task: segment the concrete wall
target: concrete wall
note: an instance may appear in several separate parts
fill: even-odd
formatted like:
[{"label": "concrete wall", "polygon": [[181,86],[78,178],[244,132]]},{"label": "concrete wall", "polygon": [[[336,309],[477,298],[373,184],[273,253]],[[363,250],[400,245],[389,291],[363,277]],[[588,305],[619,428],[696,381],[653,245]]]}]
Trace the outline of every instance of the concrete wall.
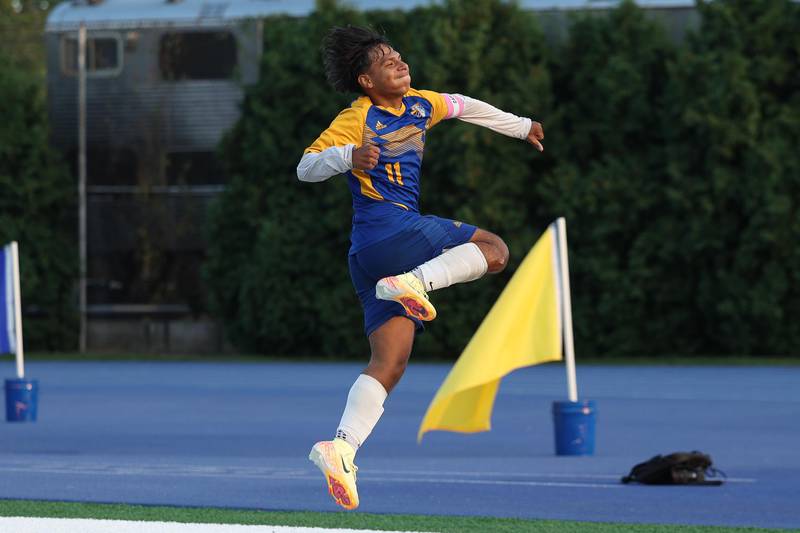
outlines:
[{"label": "concrete wall", "polygon": [[234,348],[224,340],[223,329],[218,322],[208,319],[162,318],[148,318],[126,317],[124,318],[90,318],[87,325],[88,333],[87,343],[89,351],[109,353],[160,353],[213,354],[234,353]]}]

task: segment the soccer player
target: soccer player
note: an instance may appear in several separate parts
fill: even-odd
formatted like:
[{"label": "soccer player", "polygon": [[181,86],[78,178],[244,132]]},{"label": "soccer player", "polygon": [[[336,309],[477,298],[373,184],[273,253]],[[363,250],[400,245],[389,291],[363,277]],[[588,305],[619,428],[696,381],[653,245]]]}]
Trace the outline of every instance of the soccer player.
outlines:
[{"label": "soccer player", "polygon": [[384,401],[405,372],[416,330],[437,315],[426,293],[504,270],[510,252],[499,236],[469,224],[419,213],[420,172],[427,131],[443,120],[455,118],[492,129],[507,136],[526,140],[542,151],[542,124],[504,112],[479,100],[456,94],[445,94],[412,88],[409,67],[385,37],[369,29],[349,26],[332,28],[323,44],[325,75],[336,91],[361,93],[305,151],[296,171],[300,181],[317,182],[345,173],[352,194],[354,214],[349,255],[350,276],[364,311],[364,323],[371,350],[370,362],[351,387],[334,440],[315,443],[308,457],[322,470],[334,501],[346,509],[354,509],[359,505],[354,457],[382,415]]}]

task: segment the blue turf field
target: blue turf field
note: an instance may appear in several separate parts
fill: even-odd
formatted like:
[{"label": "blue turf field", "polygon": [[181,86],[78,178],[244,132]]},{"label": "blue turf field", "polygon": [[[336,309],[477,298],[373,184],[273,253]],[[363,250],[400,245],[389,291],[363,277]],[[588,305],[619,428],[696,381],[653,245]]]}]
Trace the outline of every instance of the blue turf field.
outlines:
[{"label": "blue turf field", "polygon": [[[668,367],[577,367],[581,397],[598,400],[597,454],[591,458],[555,457],[552,431],[550,401],[565,399],[563,366],[550,365],[521,370],[505,379],[500,389],[491,432],[474,435],[432,433],[418,446],[415,439],[421,416],[450,367],[412,363],[399,387],[388,400],[384,417],[358,456],[361,509],[366,512],[476,515],[602,521],[800,527],[800,368]],[[362,367],[354,364],[47,363],[35,361],[28,366],[28,377],[40,379],[39,421],[34,424],[0,424],[0,498],[19,498],[295,510],[335,511],[322,480],[305,456],[315,440],[332,437],[350,385]],[[620,485],[617,480],[634,464],[655,454],[694,449],[705,450],[731,479],[723,487],[653,487]],[[12,377],[13,365],[6,364],[6,377]]]}]

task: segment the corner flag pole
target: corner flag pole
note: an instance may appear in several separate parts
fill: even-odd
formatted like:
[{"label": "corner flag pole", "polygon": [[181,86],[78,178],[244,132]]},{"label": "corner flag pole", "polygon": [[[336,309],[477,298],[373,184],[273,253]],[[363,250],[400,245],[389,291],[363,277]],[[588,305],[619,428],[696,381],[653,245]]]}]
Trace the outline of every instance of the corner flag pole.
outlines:
[{"label": "corner flag pole", "polygon": [[558,233],[559,251],[559,263],[560,277],[562,284],[562,297],[563,327],[565,351],[565,362],[567,376],[568,396],[569,401],[574,402],[578,401],[577,385],[575,363],[572,318],[570,285],[569,278],[569,269],[567,251],[566,224],[564,217],[561,217],[556,220]]},{"label": "corner flag pole", "polygon": [[78,178],[79,222],[78,226],[79,248],[79,308],[80,314],[79,351],[85,354],[87,346],[87,209],[86,188],[87,184],[86,139],[86,61],[87,29],[85,23],[81,21],[78,32],[78,108],[79,122],[78,141],[79,145],[78,156]]},{"label": "corner flag pole", "polygon": [[19,379],[24,379],[24,356],[22,332],[21,307],[21,297],[18,250],[18,243],[14,240],[11,244],[11,257],[13,277],[13,282],[15,314],[16,359],[17,373]]}]

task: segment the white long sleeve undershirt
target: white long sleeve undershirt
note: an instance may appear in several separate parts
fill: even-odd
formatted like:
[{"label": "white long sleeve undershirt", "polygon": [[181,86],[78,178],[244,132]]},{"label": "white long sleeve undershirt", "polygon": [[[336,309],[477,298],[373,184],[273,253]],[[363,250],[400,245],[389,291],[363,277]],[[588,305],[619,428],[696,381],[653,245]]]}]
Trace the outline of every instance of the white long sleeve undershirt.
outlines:
[{"label": "white long sleeve undershirt", "polygon": [[[457,94],[443,94],[448,104],[448,113],[444,119],[456,118],[469,123],[485,127],[503,135],[525,140],[530,130],[532,122],[531,118],[521,117],[501,110],[480,100]],[[318,153],[307,153],[303,155],[297,167],[297,176],[300,181],[311,182],[319,182],[352,169],[352,151],[356,148],[352,143],[347,145],[330,147]]]},{"label": "white long sleeve undershirt", "polygon": [[481,126],[506,136],[521,139],[526,139],[530,131],[532,122],[530,118],[517,116],[511,113],[505,112],[483,101],[465,96],[456,94],[452,95],[445,95],[446,98],[451,97],[456,100],[460,98],[463,102],[463,109],[460,114],[448,118],[457,118],[462,121]]},{"label": "white long sleeve undershirt", "polygon": [[341,174],[353,168],[352,163],[352,152],[355,147],[352,143],[340,147],[336,146],[330,147],[318,153],[307,153],[303,155],[297,167],[297,175],[299,180],[309,182],[321,182],[335,175]]}]

